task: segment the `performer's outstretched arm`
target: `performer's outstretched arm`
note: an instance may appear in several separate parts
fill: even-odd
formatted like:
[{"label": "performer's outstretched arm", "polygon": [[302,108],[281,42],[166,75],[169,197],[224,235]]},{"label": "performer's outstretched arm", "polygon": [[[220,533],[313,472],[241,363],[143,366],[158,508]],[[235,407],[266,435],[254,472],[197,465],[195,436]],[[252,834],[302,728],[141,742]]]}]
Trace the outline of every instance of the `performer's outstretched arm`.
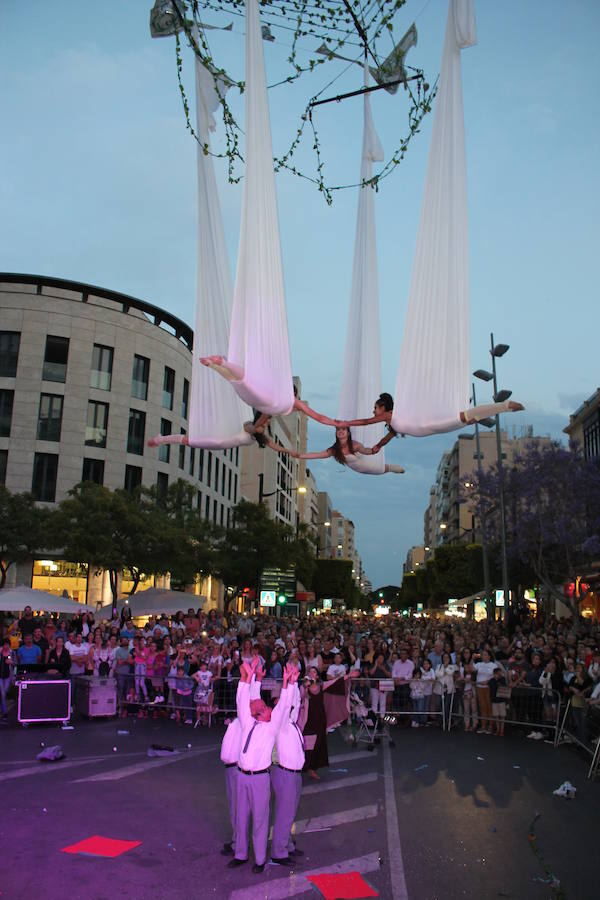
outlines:
[{"label": "performer's outstretched arm", "polygon": [[323,424],[335,427],[338,423],[337,421],[323,414],[319,413],[314,410],[304,401],[296,398],[294,402],[294,409],[302,412],[309,417]]}]

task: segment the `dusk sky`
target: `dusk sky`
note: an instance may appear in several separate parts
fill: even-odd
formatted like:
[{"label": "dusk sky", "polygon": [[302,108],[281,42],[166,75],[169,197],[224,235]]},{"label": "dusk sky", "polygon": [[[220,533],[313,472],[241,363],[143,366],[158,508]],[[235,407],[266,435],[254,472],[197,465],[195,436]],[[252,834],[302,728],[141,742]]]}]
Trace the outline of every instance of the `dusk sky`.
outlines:
[{"label": "dusk sky", "polygon": [[[174,38],[151,40],[148,27],[151,0],[1,0],[0,13],[1,190],[0,269],[76,279],[138,296],[194,323],[196,251],[195,143],[187,132],[176,77]],[[527,411],[502,419],[511,434],[530,424],[536,433],[561,438],[570,413],[600,385],[597,362],[600,120],[600,4],[595,0],[523,0],[501,3],[479,0],[476,4],[478,44],[462,53],[469,201],[472,369],[489,367],[489,332],[511,349],[499,363],[499,386],[510,388]],[[289,174],[279,174],[277,183],[293,370],[302,379],[303,395],[316,409],[337,414],[352,266],[357,189],[338,191],[330,208],[314,186]],[[456,434],[394,440],[387,450],[387,460],[405,466],[405,476],[361,476],[329,459],[312,464],[320,489],[328,491],[335,507],[355,522],[357,547],[373,586],[400,582],[407,548],[423,542],[423,515],[441,454],[452,447]],[[402,164],[383,182],[376,196],[384,388],[393,394],[432,122],[428,116]],[[339,184],[357,181],[362,133],[362,101],[358,99],[321,107],[315,114],[328,181]],[[448,0],[409,0],[394,21],[397,40],[414,20],[420,37],[407,62],[424,69],[431,83],[439,71]],[[269,90],[275,154],[280,155],[291,144],[308,99],[344,70],[345,63],[328,63],[294,85]],[[406,128],[407,101],[402,89],[393,97],[382,91],[373,96],[373,119],[388,159]],[[234,25],[232,33],[208,32],[214,57],[234,78],[243,78],[243,19],[207,11],[203,21]],[[224,161],[216,161],[231,269],[235,270],[242,185],[228,185]],[[289,35],[278,31],[276,43],[264,43],[269,85],[288,75]],[[324,96],[361,87],[361,69],[352,66]],[[321,449],[332,443],[332,430],[310,423],[309,449]],[[193,55],[184,45],[184,83],[193,104]],[[308,135],[297,156],[302,170],[315,168]],[[306,63],[320,41],[305,38],[298,58]],[[238,120],[243,124],[243,99],[229,92]],[[490,400],[489,387],[480,382],[478,401]],[[217,150],[223,145],[222,125],[213,139]],[[381,41],[381,56],[391,51],[392,40]]]}]

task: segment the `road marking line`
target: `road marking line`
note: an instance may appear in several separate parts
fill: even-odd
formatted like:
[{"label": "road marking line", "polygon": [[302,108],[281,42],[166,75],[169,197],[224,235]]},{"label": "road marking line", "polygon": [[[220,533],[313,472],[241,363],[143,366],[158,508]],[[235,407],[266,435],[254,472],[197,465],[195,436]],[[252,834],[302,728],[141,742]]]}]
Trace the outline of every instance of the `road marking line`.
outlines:
[{"label": "road marking line", "polygon": [[37,761],[37,765],[30,765],[25,768],[14,770],[13,771],[0,773],[0,782],[14,779],[31,775],[48,774],[49,770],[56,774],[65,769],[101,761],[103,757],[96,757],[78,761],[59,762],[53,767],[48,764],[43,764]]},{"label": "road marking line", "polygon": [[379,805],[375,803],[364,806],[296,821],[293,831],[295,834],[310,833],[365,819],[376,817],[379,813]]},{"label": "road marking line", "polygon": [[306,875],[336,874],[351,871],[355,871],[364,874],[378,870],[380,866],[379,859],[379,851],[374,852],[360,857],[349,859],[317,869],[309,869],[305,872],[294,872],[288,877],[265,881],[261,883],[235,890],[230,895],[229,900],[284,900],[308,892],[314,893],[314,886],[306,879]]},{"label": "road marking line", "polygon": [[389,868],[391,884],[391,900],[408,900],[408,896],[400,840],[391,756],[389,747],[386,742],[383,749],[385,796],[385,807]]},{"label": "road marking line", "polygon": [[213,752],[217,749],[216,745],[205,748],[178,753],[171,756],[147,759],[143,762],[131,765],[126,767],[95,774],[85,778],[72,781],[71,783],[114,781],[120,780],[123,778],[156,768],[190,759],[209,752]]},{"label": "road marking line", "polygon": [[333,790],[346,787],[351,787],[370,782],[377,781],[379,774],[374,772],[363,775],[340,778],[332,781],[322,782],[318,784],[308,786],[303,788],[302,792],[302,796],[316,794],[325,791]]},{"label": "road marking line", "polygon": [[372,751],[354,751],[347,753],[331,756],[329,758],[329,764],[349,761],[368,758],[375,758],[377,754],[376,750]]}]

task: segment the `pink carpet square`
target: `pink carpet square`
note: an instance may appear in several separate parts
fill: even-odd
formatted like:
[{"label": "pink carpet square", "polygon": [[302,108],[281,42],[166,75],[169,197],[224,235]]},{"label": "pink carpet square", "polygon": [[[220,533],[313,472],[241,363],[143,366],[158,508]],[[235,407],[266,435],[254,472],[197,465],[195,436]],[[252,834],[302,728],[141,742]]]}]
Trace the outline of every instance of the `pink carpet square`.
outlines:
[{"label": "pink carpet square", "polygon": [[362,900],[362,898],[376,897],[380,895],[367,883],[359,872],[347,872],[349,873],[310,875],[306,876],[318,889],[326,900]]},{"label": "pink carpet square", "polygon": [[131,841],[108,838],[98,835],[94,835],[75,844],[62,848],[62,852],[75,854],[79,853],[105,857],[114,858],[140,845],[141,841]]}]

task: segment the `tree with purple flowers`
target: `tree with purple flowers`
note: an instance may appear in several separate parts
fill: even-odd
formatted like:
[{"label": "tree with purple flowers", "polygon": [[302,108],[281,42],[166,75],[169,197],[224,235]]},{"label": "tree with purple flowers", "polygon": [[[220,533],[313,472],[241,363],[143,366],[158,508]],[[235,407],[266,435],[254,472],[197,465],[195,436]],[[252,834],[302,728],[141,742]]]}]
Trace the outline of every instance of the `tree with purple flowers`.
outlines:
[{"label": "tree with purple flowers", "polygon": [[[584,588],[580,596],[566,597],[562,590],[562,584],[586,574],[592,564],[600,558],[600,469],[598,465],[585,459],[579,447],[574,445],[569,449],[557,442],[546,444],[532,442],[523,453],[515,457],[512,466],[504,469],[504,488],[506,519],[506,544],[510,568],[530,571],[543,591],[545,597],[556,599],[568,606],[575,617],[579,616],[579,607],[587,592]],[[470,499],[477,509],[484,511],[489,540],[499,549],[500,535],[500,518],[497,512],[500,493],[500,482],[497,467],[493,467],[478,478],[474,475]]]}]

